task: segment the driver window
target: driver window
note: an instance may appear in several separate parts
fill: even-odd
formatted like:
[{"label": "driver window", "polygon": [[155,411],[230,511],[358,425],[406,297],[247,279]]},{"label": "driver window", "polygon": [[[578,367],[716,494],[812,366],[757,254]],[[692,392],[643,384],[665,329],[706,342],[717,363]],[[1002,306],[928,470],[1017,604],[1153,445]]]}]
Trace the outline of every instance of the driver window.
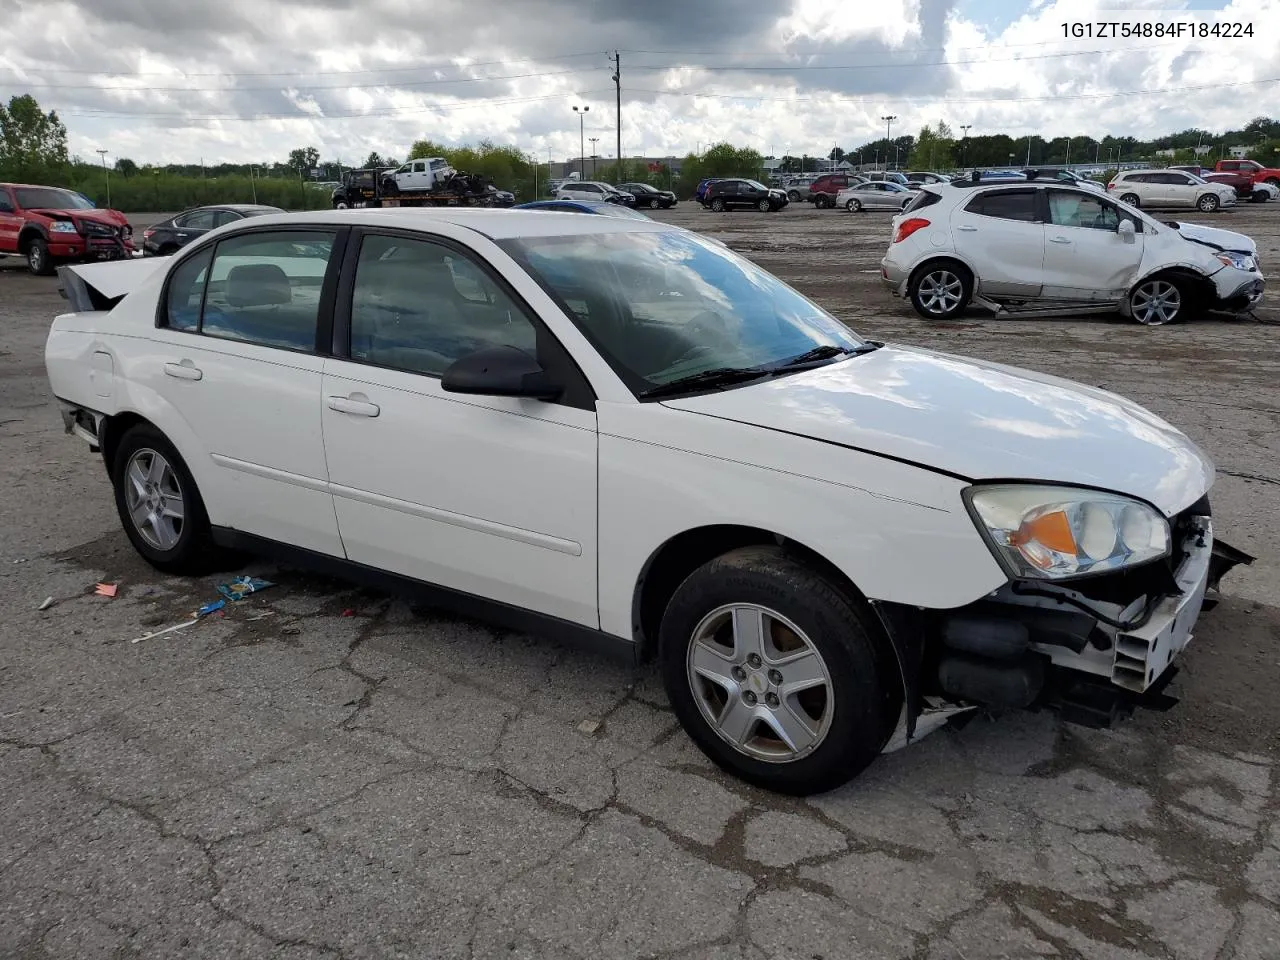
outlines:
[{"label": "driver window", "polygon": [[1134,223],[1137,232],[1142,232],[1142,224],[1128,214],[1122,217],[1118,208],[1103,199],[1087,195],[1055,190],[1048,193],[1050,220],[1053,225],[1097,229],[1115,232],[1122,218]]},{"label": "driver window", "polygon": [[520,308],[477,265],[447,246],[432,242],[385,236],[367,236],[362,242],[353,289],[351,309],[350,352],[352,360],[439,377],[454,360],[480,349],[502,345],[516,347],[537,356],[536,328]]}]

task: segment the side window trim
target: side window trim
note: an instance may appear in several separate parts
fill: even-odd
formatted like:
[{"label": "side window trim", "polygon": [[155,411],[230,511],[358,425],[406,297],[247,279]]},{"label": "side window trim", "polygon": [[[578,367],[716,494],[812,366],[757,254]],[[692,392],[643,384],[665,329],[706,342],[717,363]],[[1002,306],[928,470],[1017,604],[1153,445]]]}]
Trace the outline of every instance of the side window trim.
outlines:
[{"label": "side window trim", "polygon": [[[355,359],[350,355],[351,313],[360,250],[366,237],[387,237],[434,243],[469,261],[518,309],[534,329],[539,360],[564,378],[566,393],[555,403],[594,412],[596,393],[572,355],[523,296],[519,294],[492,264],[465,245],[449,237],[427,232],[390,228],[358,226],[350,228],[332,305],[331,357],[381,370],[389,368]],[[413,374],[436,380],[441,378],[425,373]]]}]

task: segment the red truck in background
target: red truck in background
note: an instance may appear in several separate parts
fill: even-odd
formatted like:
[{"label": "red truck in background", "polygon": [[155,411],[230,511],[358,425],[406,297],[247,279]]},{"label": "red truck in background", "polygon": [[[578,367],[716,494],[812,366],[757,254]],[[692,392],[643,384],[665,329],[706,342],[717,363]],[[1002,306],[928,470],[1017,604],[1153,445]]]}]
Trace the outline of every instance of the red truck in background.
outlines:
[{"label": "red truck in background", "polygon": [[118,211],[98,208],[80,194],[60,188],[33,185],[0,183],[0,255],[17,255],[26,258],[30,273],[37,275],[52,275],[58,262],[130,258],[134,252],[131,226],[125,216]]},{"label": "red truck in background", "polygon": [[1218,160],[1214,172],[1223,173],[1242,174],[1250,177],[1256,183],[1269,183],[1280,188],[1280,169],[1268,168],[1256,161],[1244,159]]}]

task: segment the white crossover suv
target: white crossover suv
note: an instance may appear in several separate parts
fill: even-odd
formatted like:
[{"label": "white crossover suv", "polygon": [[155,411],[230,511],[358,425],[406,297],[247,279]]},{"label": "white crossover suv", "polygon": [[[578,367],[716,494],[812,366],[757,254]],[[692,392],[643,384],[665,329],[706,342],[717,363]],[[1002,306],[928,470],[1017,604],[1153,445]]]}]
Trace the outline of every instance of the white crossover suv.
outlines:
[{"label": "white crossover suv", "polygon": [[1220,573],[1242,559],[1217,539],[1208,500],[1215,468],[1189,438],[1132,402],[1047,375],[865,340],[811,301],[723,245],[654,221],[504,209],[356,210],[267,215],[213,230],[170,258],[61,268],[71,312],[53,320],[45,364],[67,428],[105,458],[124,530],[141,556],[162,571],[188,573],[231,562],[224,549],[273,555],[536,633],[657,658],[672,707],[694,741],[718,764],[755,784],[803,795],[849,780],[876,757],[977,708],[1122,706],[1161,690]]},{"label": "white crossover suv", "polygon": [[1197,209],[1205,214],[1236,206],[1237,196],[1235,188],[1228,184],[1212,182],[1184,170],[1155,170],[1121,171],[1107,185],[1107,193],[1134,207]]},{"label": "white crossover suv", "polygon": [[943,186],[927,185],[903,213],[894,219],[894,235],[882,262],[882,277],[894,295],[909,299],[920,316],[934,320],[952,319],[972,303],[1001,315],[1063,315],[1117,311],[1147,326],[1188,319],[1205,310],[1245,312],[1263,296],[1264,279],[1258,265],[1256,242],[1239,233],[1191,224],[1159,221],[1137,209],[1089,190],[1052,183],[959,180]]}]

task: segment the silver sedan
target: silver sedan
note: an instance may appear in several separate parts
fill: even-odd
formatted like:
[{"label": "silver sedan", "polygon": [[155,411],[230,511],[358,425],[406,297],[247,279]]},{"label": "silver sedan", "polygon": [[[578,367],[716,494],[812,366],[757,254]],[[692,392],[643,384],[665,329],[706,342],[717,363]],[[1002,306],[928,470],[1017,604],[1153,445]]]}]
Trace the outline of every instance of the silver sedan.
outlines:
[{"label": "silver sedan", "polygon": [[900,211],[918,194],[918,189],[909,188],[891,181],[872,181],[851,186],[837,194],[836,204],[851,212],[858,212],[864,210],[889,210]]}]

